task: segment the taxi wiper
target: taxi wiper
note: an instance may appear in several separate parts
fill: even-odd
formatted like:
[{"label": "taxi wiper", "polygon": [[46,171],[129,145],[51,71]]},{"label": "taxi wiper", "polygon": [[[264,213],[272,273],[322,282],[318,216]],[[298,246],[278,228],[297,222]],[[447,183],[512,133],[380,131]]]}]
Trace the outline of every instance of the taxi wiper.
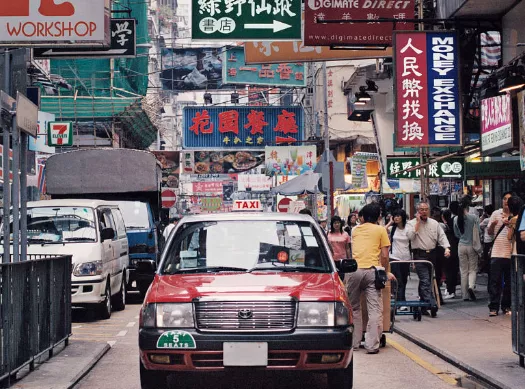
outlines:
[{"label": "taxi wiper", "polygon": [[232,271],[245,272],[248,270],[245,268],[234,267],[222,266],[213,266],[209,267],[203,267],[184,269],[179,269],[173,272],[174,273],[202,273],[200,272],[207,273],[205,272],[211,273],[215,272]]},{"label": "taxi wiper", "polygon": [[255,267],[249,270],[248,272],[250,273],[254,271],[274,271],[291,272],[295,272],[318,273],[326,273],[330,272],[326,269],[322,269],[311,267],[297,267],[284,266],[280,267]]}]

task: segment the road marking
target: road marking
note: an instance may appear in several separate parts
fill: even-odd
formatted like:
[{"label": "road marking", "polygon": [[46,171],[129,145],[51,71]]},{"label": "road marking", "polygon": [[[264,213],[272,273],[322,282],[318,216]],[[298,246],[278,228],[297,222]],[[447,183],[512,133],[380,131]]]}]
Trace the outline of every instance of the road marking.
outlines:
[{"label": "road marking", "polygon": [[124,331],[120,331],[116,336],[118,337],[122,337],[126,335],[128,331],[126,330],[122,330]]},{"label": "road marking", "polygon": [[107,343],[111,346],[109,347],[113,347],[116,343],[116,341],[107,341]]},{"label": "road marking", "polygon": [[82,325],[78,325],[76,326],[72,326],[72,329],[78,329],[84,327]]},{"label": "road marking", "polygon": [[130,328],[128,327],[132,327],[137,323],[135,322],[129,322],[126,326],[126,327]]},{"label": "road marking", "polygon": [[393,340],[387,338],[387,343],[397,350],[428,371],[435,375],[443,381],[450,385],[457,386],[457,380],[428,362],[424,360],[420,357]]}]

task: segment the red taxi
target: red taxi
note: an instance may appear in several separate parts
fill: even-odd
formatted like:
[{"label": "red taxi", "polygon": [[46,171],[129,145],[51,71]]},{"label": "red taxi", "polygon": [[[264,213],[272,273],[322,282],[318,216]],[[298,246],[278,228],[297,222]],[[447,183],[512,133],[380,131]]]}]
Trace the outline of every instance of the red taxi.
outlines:
[{"label": "red taxi", "polygon": [[306,370],[327,373],[331,389],[350,389],[353,385],[352,338],[353,328],[351,309],[344,286],[338,274],[355,271],[358,265],[352,260],[344,260],[335,266],[325,235],[310,216],[297,214],[267,213],[231,213],[185,217],[181,220],[167,242],[154,280],[148,291],[141,309],[139,337],[141,388],[146,389],[167,388],[167,375],[190,371],[197,372],[222,371],[239,367],[272,370]]}]

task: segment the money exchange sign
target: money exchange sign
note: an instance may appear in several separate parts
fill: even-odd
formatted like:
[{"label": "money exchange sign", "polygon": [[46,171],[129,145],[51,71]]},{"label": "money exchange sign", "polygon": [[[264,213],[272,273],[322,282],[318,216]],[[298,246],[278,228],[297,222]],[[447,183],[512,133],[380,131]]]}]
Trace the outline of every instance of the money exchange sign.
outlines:
[{"label": "money exchange sign", "polygon": [[301,40],[301,0],[252,0],[248,1],[242,0],[192,0],[192,40],[229,40],[234,39],[247,41],[264,39],[281,40]]},{"label": "money exchange sign", "polygon": [[[413,170],[409,172],[403,171],[420,165],[420,159],[416,157],[387,157],[387,179],[418,179],[420,176],[420,169]],[[431,164],[427,167],[428,177],[431,178],[463,178],[465,173],[464,162],[464,158],[450,158],[438,161]]]},{"label": "money exchange sign", "polygon": [[461,103],[459,89],[459,60],[457,36],[455,32],[441,31],[432,32],[396,32],[394,37],[395,93],[396,100],[395,109],[395,123],[396,147],[460,146],[462,142],[461,135]]}]

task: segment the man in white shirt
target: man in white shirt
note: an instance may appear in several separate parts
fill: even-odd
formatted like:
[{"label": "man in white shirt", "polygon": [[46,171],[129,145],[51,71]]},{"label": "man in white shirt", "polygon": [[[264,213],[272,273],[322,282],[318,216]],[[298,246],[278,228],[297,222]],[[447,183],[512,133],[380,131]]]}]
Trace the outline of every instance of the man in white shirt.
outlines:
[{"label": "man in white shirt", "polygon": [[171,218],[169,219],[170,223],[165,228],[163,232],[164,241],[166,242],[168,239],[170,234],[177,224],[178,223],[178,219],[176,218]]}]

